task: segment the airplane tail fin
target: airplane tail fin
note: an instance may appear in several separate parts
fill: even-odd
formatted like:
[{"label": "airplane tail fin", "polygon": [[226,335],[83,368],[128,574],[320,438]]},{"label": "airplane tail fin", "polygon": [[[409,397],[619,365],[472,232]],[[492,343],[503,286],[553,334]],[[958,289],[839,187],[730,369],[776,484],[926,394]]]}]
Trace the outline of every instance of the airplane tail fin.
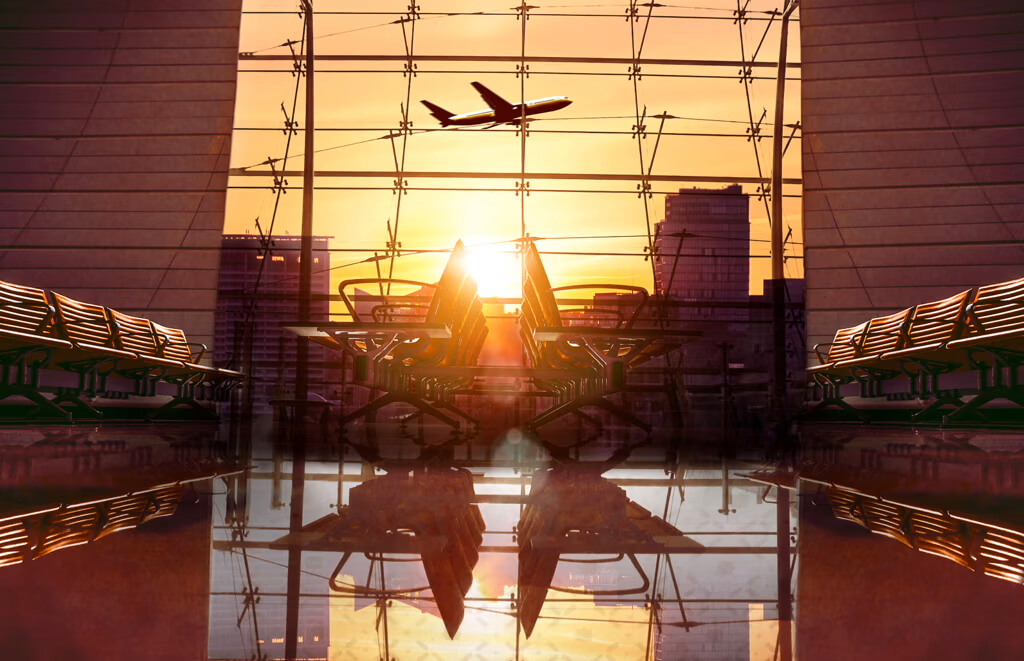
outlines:
[{"label": "airplane tail fin", "polygon": [[425,100],[420,101],[430,110],[430,114],[441,123],[442,127],[448,126],[451,123],[448,121],[454,114],[437,105]]}]

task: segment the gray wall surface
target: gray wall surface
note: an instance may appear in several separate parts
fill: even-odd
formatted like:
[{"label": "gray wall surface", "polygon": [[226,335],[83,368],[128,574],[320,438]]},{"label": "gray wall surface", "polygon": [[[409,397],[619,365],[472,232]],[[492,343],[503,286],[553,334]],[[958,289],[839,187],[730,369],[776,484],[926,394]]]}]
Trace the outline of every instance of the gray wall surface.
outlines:
[{"label": "gray wall surface", "polygon": [[801,4],[804,211],[806,255],[808,347],[831,340],[836,330],[881,314],[945,297],[973,286],[1004,281],[1024,275],[1024,25],[1024,13],[1018,0],[980,0],[972,3],[947,0],[804,0]]},{"label": "gray wall surface", "polygon": [[235,95],[241,0],[45,0],[4,5],[0,18],[0,246],[17,248],[0,251],[0,279],[49,289],[185,329],[192,340],[212,344],[217,281]]}]

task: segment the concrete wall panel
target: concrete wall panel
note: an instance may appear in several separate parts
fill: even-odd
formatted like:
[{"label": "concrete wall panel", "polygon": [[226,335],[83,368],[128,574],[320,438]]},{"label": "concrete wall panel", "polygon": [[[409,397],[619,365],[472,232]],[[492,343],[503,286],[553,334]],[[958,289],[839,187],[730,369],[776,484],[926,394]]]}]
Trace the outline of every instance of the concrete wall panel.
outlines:
[{"label": "concrete wall panel", "polygon": [[976,286],[1024,276],[1024,158],[1019,157],[1024,139],[1024,16],[1006,13],[1016,6],[1002,2],[954,3],[939,1],[850,3],[843,0],[806,0],[802,5],[804,155],[808,347],[831,340],[837,329]]},{"label": "concrete wall panel", "polygon": [[153,0],[45,0],[0,10],[0,82],[6,83],[0,105],[0,174],[0,238],[7,250],[0,251],[0,278],[48,288],[185,328],[194,339],[211,345],[236,77],[241,0],[180,0],[171,5]]}]

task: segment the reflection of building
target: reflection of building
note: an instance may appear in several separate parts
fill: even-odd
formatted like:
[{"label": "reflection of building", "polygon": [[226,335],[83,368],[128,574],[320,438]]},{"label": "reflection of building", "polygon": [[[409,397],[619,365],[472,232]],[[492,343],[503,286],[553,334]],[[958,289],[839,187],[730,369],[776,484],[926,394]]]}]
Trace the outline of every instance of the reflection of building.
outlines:
[{"label": "reflection of building", "polygon": [[[259,236],[247,235],[227,235],[223,239],[217,310],[215,362],[219,365],[231,365],[245,370],[254,380],[254,399],[258,404],[283,394],[282,389],[295,383],[296,336],[280,328],[280,323],[298,320],[299,251],[301,239],[297,236],[270,236],[270,250],[261,254]],[[329,312],[329,258],[327,237],[314,237],[311,319],[327,320]],[[327,365],[338,356],[310,342],[310,390],[329,397]],[[250,371],[246,358],[246,312],[249,305],[254,306],[251,324],[252,366]]]},{"label": "reflection of building", "polygon": [[[248,659],[255,652],[254,631],[258,624],[261,651],[271,659],[285,658],[286,600],[283,596],[287,590],[287,574],[281,567],[250,556],[245,570],[240,559],[237,563],[228,555],[215,558],[213,577],[215,591],[225,593],[211,597],[209,619],[210,634],[208,659]],[[329,604],[326,581],[319,577],[331,571],[330,560],[318,554],[305,554],[302,561],[304,572],[300,580],[300,591],[305,596],[301,604],[297,633],[297,660],[327,660],[330,641]],[[248,589],[246,570],[251,578],[251,585],[264,595],[255,607],[255,623],[251,606],[244,614],[239,625],[241,597],[235,595],[243,588]],[[282,554],[272,562],[285,561],[287,556]]]}]

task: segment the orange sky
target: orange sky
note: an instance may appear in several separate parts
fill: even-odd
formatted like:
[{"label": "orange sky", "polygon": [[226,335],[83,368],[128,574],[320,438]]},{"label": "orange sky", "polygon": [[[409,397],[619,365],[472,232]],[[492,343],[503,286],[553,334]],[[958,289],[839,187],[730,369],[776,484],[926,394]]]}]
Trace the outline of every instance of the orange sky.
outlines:
[{"label": "orange sky", "polygon": [[[398,214],[392,178],[318,178],[317,186],[385,188],[371,191],[317,190],[314,232],[333,236],[332,248],[384,248],[387,221],[399,217],[399,239],[405,248],[450,248],[459,237],[471,245],[514,239],[520,234],[521,207],[513,179],[411,179],[411,187],[488,187],[499,192],[413,191],[404,196]],[[526,162],[527,171],[636,174],[640,167],[636,140],[629,135],[547,134],[537,130],[630,131],[635,122],[633,86],[625,65],[533,63],[525,83],[525,99],[568,94],[574,105],[531,123]],[[318,128],[316,141],[318,170],[395,170],[390,140],[377,139],[399,123],[409,80],[401,74],[402,62],[320,61],[316,72]],[[543,241],[541,250],[640,253],[647,244],[644,204],[635,193],[617,194],[599,191],[635,191],[637,182],[559,181],[533,179],[530,188],[582,188],[593,192],[533,192],[526,200],[526,229],[532,236],[641,235],[624,239]],[[738,69],[647,65],[639,82],[640,103],[651,115],[664,111],[686,119],[667,120],[665,131],[699,133],[744,133],[748,107],[738,78],[667,78],[655,74],[736,75]],[[526,26],[528,55],[631,57],[630,25],[638,43],[645,24],[625,21],[627,2],[603,3],[562,0],[552,6],[539,2]],[[512,16],[430,16],[427,12],[508,11],[509,2],[421,1],[414,46],[416,54],[519,55],[521,24]],[[405,170],[519,172],[521,143],[512,127],[412,134],[406,144]],[[486,107],[469,83],[478,79],[513,102],[521,98],[515,63],[422,62],[412,82],[409,118],[414,130],[438,127],[418,100],[426,98],[456,113]],[[698,4],[724,11],[699,10],[676,5],[656,9],[644,42],[644,58],[739,60],[738,26],[731,20],[681,20],[665,16],[729,16],[736,4],[714,0]],[[659,144],[652,174],[746,177],[757,176],[752,144],[744,138],[665,136]],[[401,25],[387,24],[398,16],[327,14],[353,5],[319,0],[315,29],[317,54],[405,54]],[[294,86],[290,62],[241,61],[235,127],[282,127],[281,102],[290,110]],[[551,255],[544,258],[555,285],[596,279],[651,286],[650,265],[640,257]],[[226,233],[253,231],[256,215],[266,228],[274,205],[267,178],[233,177],[231,184],[258,188],[230,191]],[[287,48],[269,48],[302,34],[299,16],[294,14],[247,14],[243,19],[241,51],[286,54]],[[283,154],[285,138],[280,131],[235,131],[231,166],[246,167]],[[513,295],[519,273],[512,260],[491,256],[479,259],[482,295]],[[396,260],[396,276],[434,281],[443,265],[444,256],[415,255]],[[283,196],[274,232],[300,233],[301,190]],[[766,107],[771,122],[775,90],[774,80],[755,80],[751,87],[755,120]],[[752,238],[769,237],[763,203],[751,199]],[[778,53],[778,21],[773,23],[757,61],[775,61]],[[799,198],[786,198],[785,220],[800,241]],[[799,118],[799,82],[787,85],[787,124]],[[748,58],[760,39],[766,23],[752,20],[745,27]],[[784,175],[800,177],[799,141],[794,141],[785,161]],[[375,274],[372,264],[337,269],[335,280]],[[752,291],[759,291],[769,260],[753,259],[751,273]],[[246,1],[246,10],[294,9],[295,2]],[[647,202],[652,224],[664,216],[664,195],[657,194]],[[648,119],[644,158],[649,164],[659,120]],[[363,5],[376,11],[405,11],[408,2],[380,1]],[[370,253],[338,253],[331,262],[335,267],[367,257]],[[765,176],[769,175],[770,139],[759,143]],[[602,18],[538,16],[543,13],[608,13]],[[790,61],[799,59],[798,33],[790,31]],[[656,192],[702,184],[656,182]],[[291,154],[302,153],[302,134],[293,138]],[[801,275],[798,259],[787,264],[788,275]],[[748,9],[767,10],[776,5],[754,0]],[[766,255],[768,243],[754,242],[752,253]],[[774,76],[774,69],[754,69],[755,75]],[[293,159],[288,169],[301,169],[301,160]],[[357,73],[353,70],[390,70],[386,73]],[[289,185],[301,186],[298,176],[289,178]],[[300,92],[298,119],[305,113]],[[562,75],[569,70],[590,75]]]}]

